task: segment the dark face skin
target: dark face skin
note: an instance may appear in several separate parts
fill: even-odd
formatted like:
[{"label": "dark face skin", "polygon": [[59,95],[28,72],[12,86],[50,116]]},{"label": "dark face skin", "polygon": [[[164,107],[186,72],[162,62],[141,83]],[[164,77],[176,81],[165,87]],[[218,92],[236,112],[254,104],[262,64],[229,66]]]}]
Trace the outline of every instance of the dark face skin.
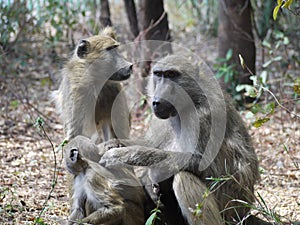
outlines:
[{"label": "dark face skin", "polygon": [[155,94],[152,100],[152,108],[156,116],[161,119],[167,119],[169,118],[177,115],[177,112],[175,108],[172,103],[170,103],[176,95],[176,90],[175,92],[174,83],[175,85],[177,80],[180,76],[180,73],[178,71],[174,70],[165,70],[155,69],[154,67],[153,74],[153,81],[155,85]]},{"label": "dark face skin", "polygon": [[169,56],[159,61],[154,65],[150,84],[149,88],[151,96],[153,93],[152,103],[152,107],[153,111],[158,118],[163,119],[167,119],[173,117],[175,117],[179,114],[184,115],[188,108],[191,109],[195,107],[199,107],[202,96],[201,98],[202,93],[201,88],[196,80],[198,77],[199,72],[197,67],[184,58],[182,58],[171,56]]}]

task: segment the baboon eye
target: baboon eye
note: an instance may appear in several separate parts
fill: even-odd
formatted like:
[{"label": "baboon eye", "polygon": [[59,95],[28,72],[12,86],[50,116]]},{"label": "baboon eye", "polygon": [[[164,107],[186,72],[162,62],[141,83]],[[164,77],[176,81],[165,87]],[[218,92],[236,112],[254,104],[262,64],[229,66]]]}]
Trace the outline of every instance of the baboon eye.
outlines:
[{"label": "baboon eye", "polygon": [[77,56],[80,58],[82,58],[88,53],[89,43],[87,40],[81,40],[78,45],[77,52]]},{"label": "baboon eye", "polygon": [[165,77],[168,78],[174,78],[179,76],[179,73],[176,71],[166,71],[164,74]]},{"label": "baboon eye", "polygon": [[163,75],[162,71],[153,71],[153,75],[159,77],[161,77]]},{"label": "baboon eye", "polygon": [[118,47],[118,45],[115,45],[111,46],[105,49],[108,51],[109,51]]}]

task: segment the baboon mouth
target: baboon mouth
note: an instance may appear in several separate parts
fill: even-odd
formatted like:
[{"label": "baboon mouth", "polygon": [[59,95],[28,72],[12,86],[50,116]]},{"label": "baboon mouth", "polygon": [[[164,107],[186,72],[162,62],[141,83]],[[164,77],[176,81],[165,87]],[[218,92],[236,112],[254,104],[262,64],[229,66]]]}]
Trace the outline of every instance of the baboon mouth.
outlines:
[{"label": "baboon mouth", "polygon": [[164,110],[162,111],[158,110],[154,110],[154,112],[155,116],[159,118],[160,119],[168,119],[168,118],[176,116],[177,114],[176,110],[175,109],[173,110]]},{"label": "baboon mouth", "polygon": [[123,68],[119,70],[113,74],[110,78],[110,80],[119,81],[127,80],[130,76],[131,74],[131,70],[126,68]]}]

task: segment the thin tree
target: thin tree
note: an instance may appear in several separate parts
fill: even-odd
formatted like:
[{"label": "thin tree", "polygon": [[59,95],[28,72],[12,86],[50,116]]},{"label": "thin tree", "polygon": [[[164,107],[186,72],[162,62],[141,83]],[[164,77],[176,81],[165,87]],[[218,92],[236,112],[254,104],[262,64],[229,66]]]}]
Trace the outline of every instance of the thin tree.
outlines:
[{"label": "thin tree", "polygon": [[134,37],[134,38],[138,36],[139,32],[138,22],[137,17],[136,9],[134,0],[124,0],[124,3],[126,12],[130,27],[132,33]]},{"label": "thin tree", "polygon": [[110,26],[112,26],[112,23],[110,17],[110,9],[108,0],[101,0],[100,3],[100,22],[103,27]]},{"label": "thin tree", "polygon": [[248,66],[251,71],[255,74],[255,66],[256,54],[255,43],[252,30],[251,13],[252,8],[250,0],[221,0],[219,7],[219,16],[218,39],[219,48],[218,50],[218,54],[220,58],[225,58],[226,54],[229,49],[232,49],[233,53],[232,57],[231,62],[236,64],[236,69],[239,75],[237,79],[239,84],[251,84],[252,81],[249,79],[250,73],[246,71],[244,71],[240,65],[239,60],[238,54],[241,54]]}]

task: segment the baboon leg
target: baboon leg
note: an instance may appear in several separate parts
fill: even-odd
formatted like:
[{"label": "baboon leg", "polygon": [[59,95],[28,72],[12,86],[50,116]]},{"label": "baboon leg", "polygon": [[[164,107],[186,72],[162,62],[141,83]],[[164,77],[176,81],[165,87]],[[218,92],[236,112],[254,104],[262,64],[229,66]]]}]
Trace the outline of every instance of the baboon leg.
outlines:
[{"label": "baboon leg", "polygon": [[122,223],[122,222],[124,211],[122,206],[109,206],[107,207],[102,207],[98,209],[86,217],[82,219],[82,223],[99,224],[114,225],[118,225]]},{"label": "baboon leg", "polygon": [[69,217],[67,225],[69,225],[78,224],[75,222],[84,218],[84,213],[82,209],[83,208],[75,208],[77,209],[73,209],[71,215]]},{"label": "baboon leg", "polygon": [[125,210],[123,218],[124,224],[133,225],[141,225],[145,223],[145,218],[137,215],[144,215],[144,208],[137,204],[133,202],[125,202],[124,209],[125,207]]},{"label": "baboon leg", "polygon": [[[188,172],[180,172],[174,175],[173,187],[174,193],[178,202],[180,208],[181,208],[183,216],[185,217],[189,225],[208,225],[212,224],[217,225],[224,224],[221,217],[218,207],[212,195],[206,197],[207,187],[199,178]],[[199,204],[203,203],[202,211],[202,215],[193,215],[190,209],[195,208],[197,203]]]}]

